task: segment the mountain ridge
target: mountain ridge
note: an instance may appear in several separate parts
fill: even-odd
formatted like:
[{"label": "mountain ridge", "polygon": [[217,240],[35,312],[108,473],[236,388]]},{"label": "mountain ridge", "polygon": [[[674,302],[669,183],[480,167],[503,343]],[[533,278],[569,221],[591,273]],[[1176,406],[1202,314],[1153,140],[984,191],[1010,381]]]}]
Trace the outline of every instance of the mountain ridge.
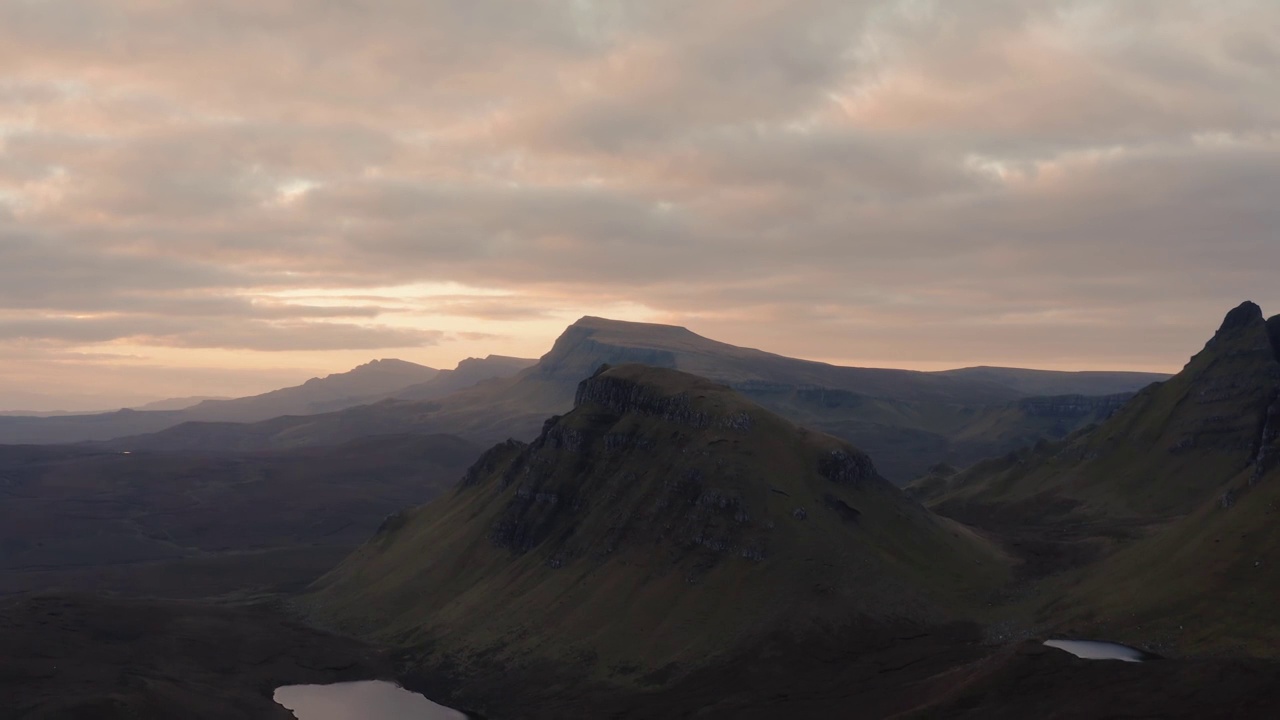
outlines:
[{"label": "mountain ridge", "polygon": [[[189,436],[216,443],[218,432],[226,435],[226,444],[240,449],[282,447],[343,441],[357,432],[454,432],[486,446],[512,437],[528,441],[536,436],[545,417],[571,409],[576,385],[602,363],[637,362],[691,372],[729,385],[796,422],[842,437],[872,454],[883,474],[901,483],[941,460],[963,465],[1045,436],[1060,437],[1079,426],[1099,419],[1104,409],[1082,415],[1074,411],[1053,419],[1010,406],[1027,395],[997,381],[904,370],[844,367],[792,358],[712,340],[680,327],[586,317],[569,326],[537,363],[508,377],[489,380],[432,400],[409,401],[392,398],[377,404],[350,408],[339,412],[285,420],[279,418],[248,426],[179,426],[150,437],[119,439],[112,446],[161,448]],[[989,443],[963,433],[974,424],[993,426],[997,439]],[[1035,377],[1069,377],[1067,387],[1079,387],[1080,378],[1041,370]]]},{"label": "mountain ridge", "polygon": [[[1280,394],[1280,362],[1272,347],[1260,307],[1248,301],[1229,312],[1218,330],[1177,376],[1142,390],[1095,431],[1061,445],[1041,448],[1048,455],[1041,464],[1022,463],[1000,476],[1003,480],[974,483],[969,479],[986,473],[998,459],[956,477],[953,488],[929,499],[954,513],[967,513],[961,506],[967,503],[978,509],[989,496],[1009,514],[1019,513],[1015,499],[1029,507],[1049,487],[1056,488],[1055,497],[1072,500],[1072,506],[1087,514],[1115,516],[1136,510],[1135,502],[1163,513],[1188,512],[1202,496],[1207,481],[1210,489],[1254,463],[1267,409]],[[1104,475],[1125,480],[1105,483],[1093,479]]]},{"label": "mountain ridge", "polygon": [[1056,443],[1042,443],[1002,458],[993,459],[956,474],[936,472],[910,485],[909,491],[939,513],[976,526],[1029,554],[1027,563],[1049,563],[1038,591],[1045,600],[1024,605],[1035,623],[1055,627],[1071,636],[1103,636],[1168,653],[1230,654],[1275,657],[1280,646],[1280,632],[1267,608],[1280,591],[1280,566],[1270,561],[1280,552],[1280,362],[1274,343],[1275,317],[1266,322],[1258,305],[1248,301],[1228,312],[1218,330],[1174,378],[1143,390],[1104,423]]}]

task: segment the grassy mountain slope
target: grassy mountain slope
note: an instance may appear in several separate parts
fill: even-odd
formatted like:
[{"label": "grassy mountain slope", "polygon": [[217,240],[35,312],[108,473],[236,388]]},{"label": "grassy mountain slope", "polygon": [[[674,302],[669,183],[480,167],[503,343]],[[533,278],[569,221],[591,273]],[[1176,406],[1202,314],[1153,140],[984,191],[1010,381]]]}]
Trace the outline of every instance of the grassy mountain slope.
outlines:
[{"label": "grassy mountain slope", "polygon": [[1252,474],[1268,409],[1280,394],[1280,362],[1268,336],[1268,327],[1257,305],[1246,303],[1229,314],[1218,332],[1178,375],[1166,382],[1146,388],[1097,429],[1061,443],[1045,445],[1020,454],[984,463],[920,493],[936,508],[955,517],[976,518],[988,512],[1035,522],[1055,518],[1091,519],[1133,517],[1163,517],[1192,512],[1199,504],[1226,491],[1239,478]]},{"label": "grassy mountain slope", "polygon": [[424,649],[423,664],[453,663],[501,674],[534,672],[538,668],[571,668],[575,676],[636,691],[730,659],[763,640],[808,637],[862,625],[929,627],[964,617],[1005,577],[1004,561],[987,543],[907,500],[878,475],[866,456],[835,438],[797,427],[725,387],[681,372],[629,365],[608,369],[581,383],[573,411],[547,421],[535,442],[499,444],[475,464],[455,493],[392,519],[368,543],[322,580],[310,604],[314,617],[369,637]]},{"label": "grassy mountain slope", "polygon": [[1044,443],[956,474],[934,472],[908,489],[938,511],[1000,535],[1016,547],[1042,555],[1059,572],[1044,580],[1023,605],[1037,624],[1075,635],[1108,637],[1173,653],[1280,655],[1280,626],[1275,621],[1274,602],[1280,591],[1280,435],[1280,344],[1275,343],[1278,318],[1264,321],[1258,306],[1247,302],[1229,313],[1217,333],[1175,378],[1142,392],[1100,427],[1058,443]]},{"label": "grassy mountain slope", "polygon": [[1229,504],[1219,498],[1204,502],[1191,514],[1124,548],[1094,566],[1068,574],[1053,585],[1061,594],[1039,611],[1041,616],[1067,630],[1169,649],[1179,653],[1280,657],[1280,624],[1276,620],[1275,602],[1280,592],[1280,473],[1273,468],[1253,486],[1235,490]]}]

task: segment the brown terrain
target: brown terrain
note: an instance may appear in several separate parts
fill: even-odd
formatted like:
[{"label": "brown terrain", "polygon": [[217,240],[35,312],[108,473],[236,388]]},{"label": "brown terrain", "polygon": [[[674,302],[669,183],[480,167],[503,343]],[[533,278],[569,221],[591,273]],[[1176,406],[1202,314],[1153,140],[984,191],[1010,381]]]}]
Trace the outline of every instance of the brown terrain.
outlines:
[{"label": "brown terrain", "polygon": [[[255,425],[194,423],[110,446],[0,447],[0,648],[0,718],[288,718],[270,695],[279,684],[391,678],[440,702],[495,718],[1230,718],[1280,715],[1280,628],[1274,608],[1280,509],[1276,389],[1280,387],[1280,321],[1245,303],[1178,376],[1129,396],[1122,377],[1074,377],[984,367],[948,374],[898,374],[823,366],[712,343],[678,328],[635,328],[587,318],[535,366],[499,359],[516,376],[489,379],[431,401],[393,400],[306,419],[282,418]],[[933,408],[910,426],[946,427],[949,447],[1027,446],[963,469],[936,464],[904,493],[880,475],[877,459],[838,430],[854,416],[903,431],[907,408]],[[564,401],[566,377],[580,372],[561,415],[538,418],[536,433],[488,450],[455,436],[427,434],[448,417],[484,435],[513,420],[533,425],[536,408]],[[1118,640],[1155,654],[1148,662],[1085,661],[1040,643],[1059,636]],[[423,398],[448,385],[438,373],[413,391]],[[650,364],[598,369],[601,354]],[[983,408],[963,421],[953,412],[972,402]],[[394,433],[414,407],[413,433]],[[1078,393],[1080,382],[1113,394]]]}]

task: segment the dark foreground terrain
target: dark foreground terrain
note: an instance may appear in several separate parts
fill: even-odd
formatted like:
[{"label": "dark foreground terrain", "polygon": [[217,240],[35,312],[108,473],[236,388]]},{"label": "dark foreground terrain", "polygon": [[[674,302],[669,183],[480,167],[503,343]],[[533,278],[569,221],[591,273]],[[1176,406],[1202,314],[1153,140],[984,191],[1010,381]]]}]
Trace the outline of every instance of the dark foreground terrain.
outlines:
[{"label": "dark foreground terrain", "polygon": [[227,720],[233,718],[291,719],[293,715],[270,699],[275,687],[286,684],[319,683],[391,677],[391,666],[385,653],[357,641],[341,638],[300,625],[265,607],[223,607],[174,601],[121,600],[79,595],[32,597],[0,605],[0,717],[99,720],[134,718],[181,718],[185,720]]},{"label": "dark foreground terrain", "polygon": [[[898,634],[903,628],[860,629],[856,635],[819,637],[806,644],[762,644],[750,655],[670,683],[656,675],[645,693],[596,692],[562,673],[527,671],[461,687],[452,686],[449,674],[399,676],[400,682],[437,700],[459,704],[480,698],[489,718],[733,718],[769,720],[783,718],[1273,718],[1280,707],[1280,662],[1254,659],[1177,659],[1134,664],[1112,661],[1084,661],[1032,641],[999,648],[982,644],[975,626],[954,625],[910,636]],[[278,606],[228,607],[186,602],[126,600],[63,594],[0,603],[0,716],[6,719],[113,720],[128,718],[179,718],[183,720],[288,719],[293,716],[270,699],[275,686],[395,678],[414,658],[306,627],[287,618]]]},{"label": "dark foreground terrain", "polygon": [[203,453],[117,452],[82,446],[0,446],[0,595],[52,589],[193,598],[233,592],[287,592],[300,590],[366,539],[391,512],[427,501],[452,486],[481,450],[456,436],[393,436],[364,437],[339,446],[252,453]]}]

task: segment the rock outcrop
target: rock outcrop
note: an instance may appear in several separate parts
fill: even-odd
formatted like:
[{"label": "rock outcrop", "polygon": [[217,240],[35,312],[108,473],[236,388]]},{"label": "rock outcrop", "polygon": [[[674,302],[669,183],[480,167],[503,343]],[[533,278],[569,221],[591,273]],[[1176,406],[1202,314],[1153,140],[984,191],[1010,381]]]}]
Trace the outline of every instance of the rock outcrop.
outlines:
[{"label": "rock outcrop", "polygon": [[[1042,517],[1047,513],[1063,514],[1063,520],[1081,520],[1077,515],[1150,518],[1186,513],[1216,498],[1219,507],[1234,507],[1244,500],[1241,491],[1263,479],[1275,462],[1275,438],[1280,426],[1274,418],[1280,389],[1280,366],[1274,346],[1279,323],[1266,321],[1259,306],[1247,301],[1228,312],[1215,334],[1175,377],[1143,389],[1092,430],[1022,456],[985,462],[950,480],[922,479],[912,493],[946,512],[972,517],[994,513],[1012,522],[1021,517]],[[1044,407],[1046,412],[1085,411],[1090,403],[1116,402],[1119,398],[1050,399]]]},{"label": "rock outcrop", "polygon": [[573,410],[548,420],[532,443],[507,442],[488,451],[468,473],[455,494],[398,518],[326,578],[313,599],[316,619],[356,633],[422,650],[424,665],[454,661],[503,673],[535,663],[581,673],[621,666],[674,677],[762,640],[813,627],[851,628],[864,621],[926,624],[953,616],[963,606],[938,602],[940,588],[961,588],[962,597],[982,597],[1005,575],[1003,561],[985,541],[956,532],[883,479],[865,454],[836,438],[799,428],[720,384],[673,370],[627,365],[603,368],[579,385]]},{"label": "rock outcrop", "polygon": [[1267,321],[1267,326],[1269,338],[1277,362],[1280,362],[1280,315],[1275,315]]},{"label": "rock outcrop", "polygon": [[1105,418],[1120,408],[1133,397],[1133,392],[1100,396],[1072,395],[1028,398],[1018,402],[1020,408],[1028,415],[1034,417],[1066,418],[1089,417],[1100,417]]}]

